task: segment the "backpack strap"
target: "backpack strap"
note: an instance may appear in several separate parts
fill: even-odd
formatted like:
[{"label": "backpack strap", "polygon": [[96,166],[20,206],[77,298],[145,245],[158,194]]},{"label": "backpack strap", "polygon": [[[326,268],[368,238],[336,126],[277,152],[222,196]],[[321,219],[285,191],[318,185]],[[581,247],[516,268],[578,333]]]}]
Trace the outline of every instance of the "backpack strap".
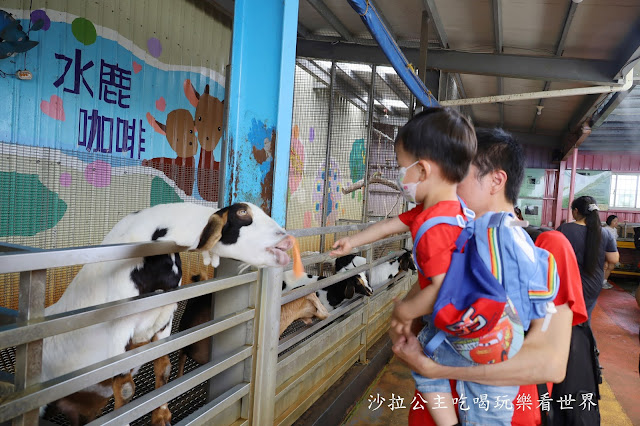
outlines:
[{"label": "backpack strap", "polygon": [[[467,225],[467,223],[475,218],[475,212],[469,209],[461,198],[459,196],[458,198],[465,217],[461,215],[451,216],[440,216],[431,218],[423,223],[418,230],[414,239],[413,252],[413,258],[415,266],[420,274],[424,275],[422,270],[417,261],[417,248],[420,240],[425,233],[434,226],[441,224],[447,224],[453,226],[458,226],[464,230]],[[465,237],[465,233],[463,231],[456,242],[457,249],[460,250],[464,244],[472,234],[472,232]]]},{"label": "backpack strap", "polygon": [[439,330],[434,337],[430,339],[427,343],[424,348],[424,352],[428,357],[433,358],[435,351],[443,342],[446,338],[446,334],[443,330]]},{"label": "backpack strap", "polygon": [[434,226],[442,224],[447,224],[453,226],[458,226],[463,229],[466,225],[464,218],[460,215],[454,217],[450,216],[440,216],[429,219],[422,224],[418,230],[414,239],[413,250],[413,258],[415,265],[417,269],[420,274],[424,275],[424,274],[417,260],[417,248],[420,241],[424,234],[430,229]]}]

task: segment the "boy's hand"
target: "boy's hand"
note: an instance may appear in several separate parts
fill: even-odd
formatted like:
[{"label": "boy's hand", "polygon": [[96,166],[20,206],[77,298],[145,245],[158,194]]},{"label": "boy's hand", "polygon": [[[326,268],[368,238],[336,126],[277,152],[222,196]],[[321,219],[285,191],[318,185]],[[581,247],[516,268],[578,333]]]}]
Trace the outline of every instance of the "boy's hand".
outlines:
[{"label": "boy's hand", "polygon": [[405,313],[404,304],[403,302],[396,299],[394,299],[395,306],[392,314],[391,321],[391,328],[392,332],[398,335],[409,336],[413,336],[412,329],[413,319]]},{"label": "boy's hand", "polygon": [[334,257],[338,257],[346,255],[350,253],[353,248],[351,242],[350,237],[345,237],[336,241],[332,247],[334,250],[330,252],[330,255]]}]

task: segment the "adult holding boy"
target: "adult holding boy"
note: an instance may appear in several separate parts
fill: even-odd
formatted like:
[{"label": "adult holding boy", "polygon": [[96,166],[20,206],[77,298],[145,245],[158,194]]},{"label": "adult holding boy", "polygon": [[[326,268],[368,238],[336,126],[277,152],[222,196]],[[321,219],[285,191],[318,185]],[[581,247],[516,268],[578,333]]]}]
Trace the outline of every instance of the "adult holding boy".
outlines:
[{"label": "adult holding boy", "polygon": [[[521,386],[520,395],[528,396],[533,409],[515,410],[512,424],[529,425],[541,423],[537,388],[532,384],[562,381],[565,377],[572,326],[586,321],[587,315],[581,288],[580,275],[573,249],[565,237],[557,231],[549,231],[538,235],[535,244],[553,254],[557,262],[560,279],[560,289],[554,302],[557,309],[546,331],[542,331],[542,319],[533,321],[520,351],[512,358],[501,363],[469,367],[449,367],[440,365],[425,356],[417,338],[392,334],[394,352],[413,370],[427,377],[469,381],[491,385],[531,385]],[[499,129],[476,129],[478,143],[477,152],[467,176],[458,187],[458,193],[478,217],[489,211],[502,211],[513,212],[524,175],[525,161],[523,150],[511,135]],[[409,425],[429,425],[434,423],[427,411],[411,410],[409,416]],[[588,348],[583,349],[589,357]]]}]

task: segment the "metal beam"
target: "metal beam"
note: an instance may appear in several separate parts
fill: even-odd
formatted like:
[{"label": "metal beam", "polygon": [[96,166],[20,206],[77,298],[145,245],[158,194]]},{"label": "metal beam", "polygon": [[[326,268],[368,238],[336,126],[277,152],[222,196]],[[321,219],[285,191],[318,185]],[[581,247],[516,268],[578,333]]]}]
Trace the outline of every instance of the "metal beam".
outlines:
[{"label": "metal beam", "polygon": [[[600,85],[622,85],[623,81],[613,80],[617,63],[612,61],[555,57],[531,56],[503,54],[472,53],[447,50],[428,49],[429,67],[452,73],[473,74],[550,81],[569,81]],[[389,65],[388,59],[377,46],[366,46],[340,42],[325,42],[299,39],[297,46],[297,55],[301,57],[309,57],[321,59],[379,64]],[[419,56],[419,49],[404,48],[403,51],[410,62],[417,63]]]},{"label": "metal beam", "polygon": [[429,20],[430,20],[429,15],[427,11],[423,11],[422,14],[421,22],[420,43],[419,60],[417,64],[417,68],[419,76],[422,81],[426,86],[427,59],[428,46]]},{"label": "metal beam", "polygon": [[211,5],[218,10],[228,17],[233,19],[234,13],[234,0],[205,0],[205,2]]},{"label": "metal beam", "polygon": [[[340,71],[340,76],[337,72],[336,75],[339,79],[341,76],[344,82],[352,88],[353,93],[361,99],[360,93],[369,93],[371,89],[368,82],[365,81],[361,78],[354,72],[349,73],[337,66]],[[387,109],[389,115],[398,115],[393,107],[385,105],[382,101],[383,99],[378,96],[374,93],[374,101],[378,101],[379,104],[382,105],[383,109]]]},{"label": "metal beam", "polygon": [[435,4],[435,0],[422,0],[423,7],[428,13],[430,18],[435,26],[436,32],[441,42],[444,49],[448,49],[449,45],[445,30],[439,15]]},{"label": "metal beam", "polygon": [[308,29],[303,25],[299,22],[298,23],[297,32],[299,37],[308,38],[312,36],[312,34],[309,29]]},{"label": "metal beam", "polygon": [[[335,36],[330,36],[315,34],[311,34],[308,38],[309,40],[332,43],[343,42],[342,38]],[[375,40],[371,38],[365,38],[353,37],[350,43],[360,46],[379,46]],[[401,39],[396,41],[396,43],[400,48],[419,49],[421,43],[417,40],[405,40]],[[438,42],[429,42],[429,48],[440,49],[442,45]]]},{"label": "metal beam", "polygon": [[382,74],[378,73],[377,77],[385,83],[396,95],[400,100],[404,102],[408,105],[410,104],[410,100],[405,98],[405,96],[402,92],[391,80],[386,74]]},{"label": "metal beam", "polygon": [[[531,133],[535,133],[538,119],[539,116],[536,109],[536,111],[530,131]],[[543,87],[543,91],[548,91],[551,83],[548,80]],[[544,106],[544,99],[540,99],[538,103],[538,106]]]},{"label": "metal beam", "polygon": [[[579,3],[572,1],[570,3],[569,9],[567,12],[561,33],[556,47],[555,56],[558,57],[562,56],[568,33],[571,26],[572,21]],[[538,116],[538,110],[536,110],[531,128],[531,133],[535,132],[537,124]],[[546,81],[543,91],[548,91],[550,87],[550,82]],[[538,103],[540,107],[544,106],[544,99],[540,99]]]},{"label": "metal beam", "polygon": [[497,53],[502,53],[503,49],[503,36],[502,17],[502,13],[501,0],[492,0],[493,19],[494,29],[494,35]]},{"label": "metal beam", "polygon": [[640,57],[640,18],[638,18],[635,23],[631,31],[623,43],[618,55],[617,60],[619,67],[618,76],[624,76],[635,65]]},{"label": "metal beam", "polygon": [[353,41],[353,37],[350,32],[339,19],[328,7],[322,0],[307,0],[310,5],[313,6],[320,15],[341,35],[344,40],[349,41]]},{"label": "metal beam", "polygon": [[298,58],[296,61],[296,64],[308,73],[313,76],[329,87],[330,83],[330,76],[323,68],[319,66],[313,61],[302,58]]},{"label": "metal beam", "polygon": [[[342,96],[354,106],[364,112],[366,112],[366,101],[357,95],[355,95],[353,87],[346,78],[340,76],[334,83],[334,91],[338,92]],[[314,62],[316,61],[299,58],[296,63],[304,70],[324,84],[328,90],[330,87],[330,73],[325,70]],[[378,111],[374,111],[376,119],[380,119],[380,115]]]},{"label": "metal beam", "polygon": [[607,118],[618,106],[631,92],[634,89],[635,85],[628,91],[622,92],[617,92],[613,94],[607,102],[593,117],[592,129],[595,129],[599,127],[605,122]]},{"label": "metal beam", "polygon": [[[494,29],[494,33],[496,53],[501,54],[503,50],[503,39],[502,16],[502,11],[501,0],[492,0],[493,19]],[[502,128],[504,125],[504,103],[498,103],[499,115],[499,121],[498,126]],[[497,83],[498,95],[503,95],[504,91],[503,78],[498,76]]]},{"label": "metal beam", "polygon": [[[436,7],[435,0],[422,0],[423,7],[428,13],[430,18],[434,25],[438,37],[441,43],[443,49],[449,49],[449,44],[445,29]],[[462,97],[467,97],[464,89],[460,75],[457,71],[452,71],[459,91]],[[472,107],[462,107],[461,110],[467,110],[469,116],[473,122],[476,122],[473,112]],[[440,69],[441,73],[443,70],[431,64],[433,68]],[[430,56],[430,62],[433,60]]]},{"label": "metal beam", "polygon": [[378,15],[390,34],[395,39],[397,38],[395,32],[394,32],[392,27],[384,15],[377,1],[375,3],[373,0],[369,0],[369,1],[373,6],[376,10]]}]

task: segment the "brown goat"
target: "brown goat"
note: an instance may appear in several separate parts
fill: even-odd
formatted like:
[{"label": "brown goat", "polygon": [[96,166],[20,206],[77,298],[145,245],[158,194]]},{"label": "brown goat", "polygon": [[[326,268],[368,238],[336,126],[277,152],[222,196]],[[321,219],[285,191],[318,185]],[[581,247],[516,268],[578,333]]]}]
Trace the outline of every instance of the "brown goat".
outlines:
[{"label": "brown goat", "polygon": [[311,293],[311,294],[287,303],[281,306],[280,323],[280,327],[279,334],[282,334],[293,321],[300,319],[306,324],[310,324],[315,316],[316,317],[322,320],[327,318],[329,314],[327,310],[321,302],[315,293]]}]

